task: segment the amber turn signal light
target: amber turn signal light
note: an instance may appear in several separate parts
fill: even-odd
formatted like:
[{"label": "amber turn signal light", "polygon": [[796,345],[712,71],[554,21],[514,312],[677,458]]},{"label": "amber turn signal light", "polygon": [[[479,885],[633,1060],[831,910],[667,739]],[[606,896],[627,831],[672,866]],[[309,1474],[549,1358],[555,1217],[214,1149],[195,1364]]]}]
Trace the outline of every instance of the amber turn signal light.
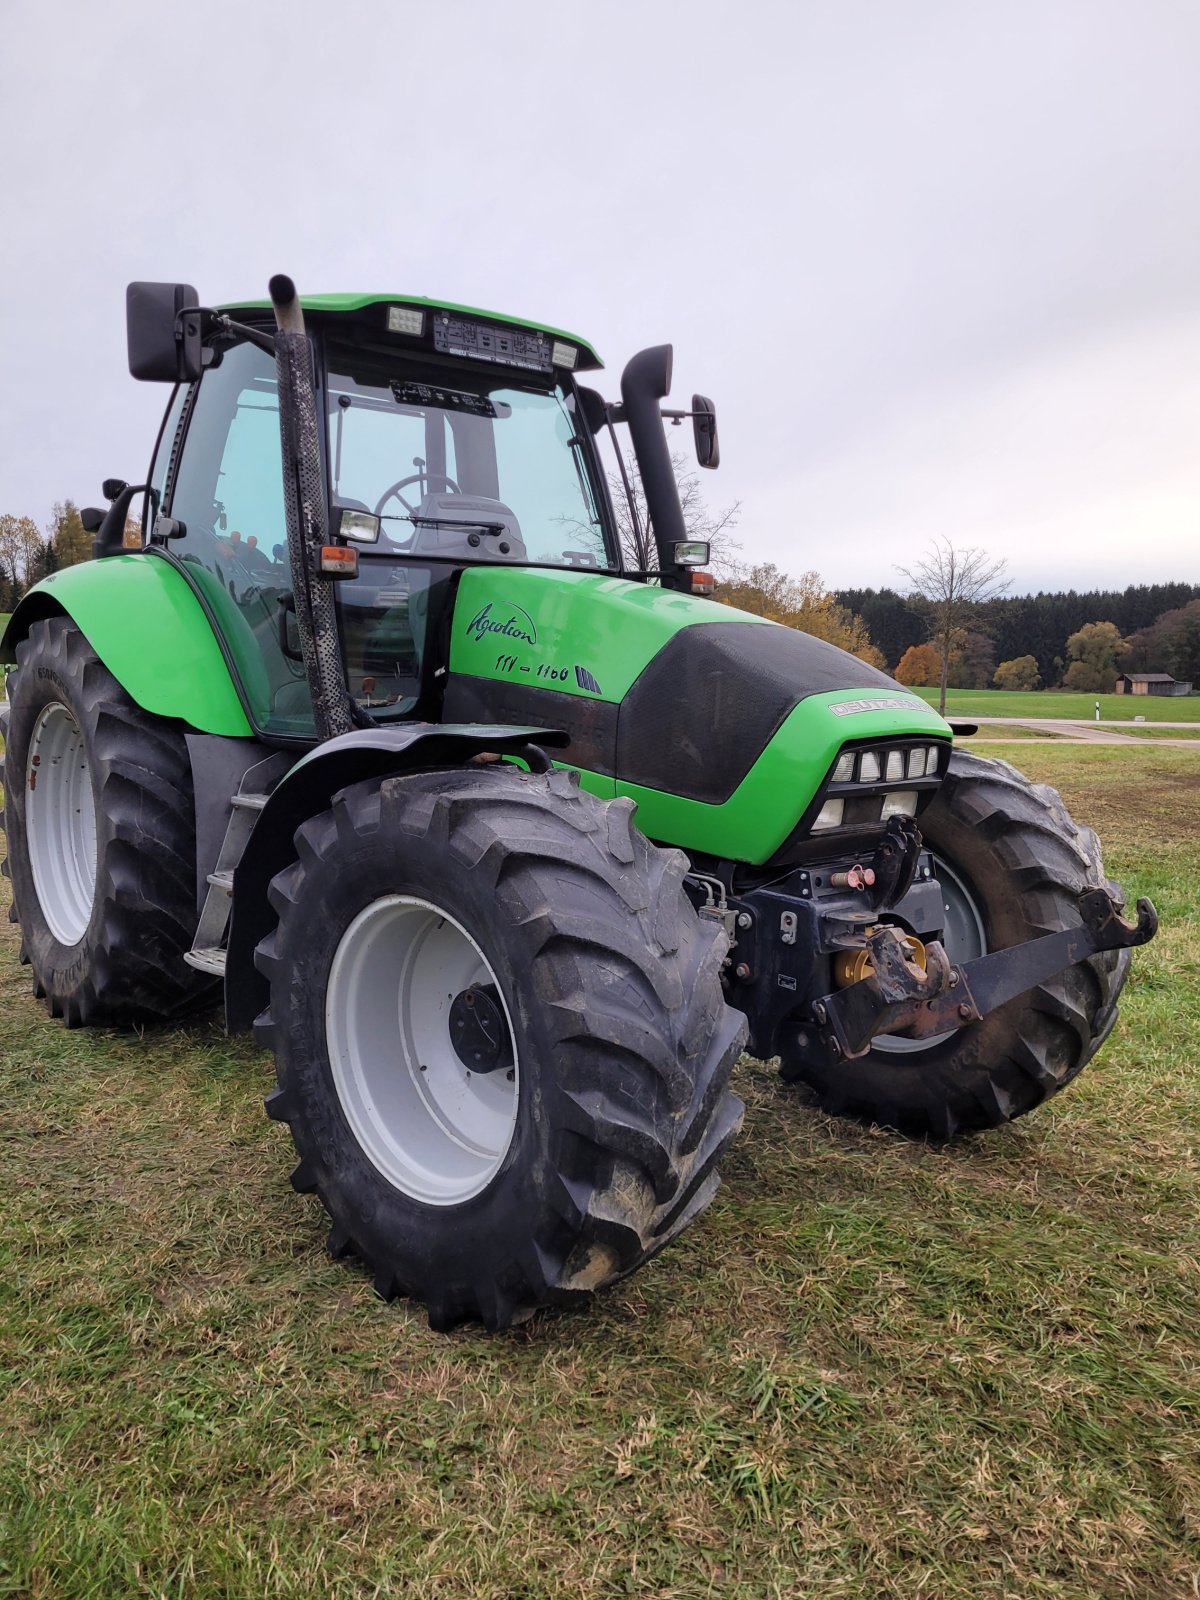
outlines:
[{"label": "amber turn signal light", "polygon": [[324,545],[319,548],[317,570],[324,576],[336,578],[355,578],[358,573],[358,554],[357,549],[334,545]]}]

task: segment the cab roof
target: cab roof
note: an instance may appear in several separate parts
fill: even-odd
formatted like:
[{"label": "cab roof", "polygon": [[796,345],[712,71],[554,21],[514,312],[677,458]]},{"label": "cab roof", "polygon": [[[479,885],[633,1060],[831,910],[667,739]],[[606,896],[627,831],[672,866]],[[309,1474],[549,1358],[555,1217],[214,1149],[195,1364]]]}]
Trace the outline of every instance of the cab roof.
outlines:
[{"label": "cab roof", "polygon": [[[324,315],[350,315],[376,306],[401,305],[454,313],[465,317],[524,328],[572,343],[580,351],[574,371],[602,368],[603,363],[589,343],[573,333],[546,324],[483,309],[413,295],[364,292],[360,293],[300,295],[300,304],[303,312]],[[219,309],[231,314],[241,311],[271,309],[270,299],[248,299],[225,303]]]}]

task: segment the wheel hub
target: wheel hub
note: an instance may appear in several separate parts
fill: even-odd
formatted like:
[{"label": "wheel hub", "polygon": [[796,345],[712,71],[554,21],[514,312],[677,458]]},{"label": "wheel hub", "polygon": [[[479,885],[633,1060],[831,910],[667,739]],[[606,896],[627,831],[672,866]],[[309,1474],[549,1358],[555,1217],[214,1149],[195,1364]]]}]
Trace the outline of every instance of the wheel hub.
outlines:
[{"label": "wheel hub", "polygon": [[451,1003],[448,1020],[451,1043],[459,1059],[469,1071],[484,1074],[511,1067],[513,1060],[512,1042],[500,1003],[498,990],[494,984],[470,986],[459,993]]}]

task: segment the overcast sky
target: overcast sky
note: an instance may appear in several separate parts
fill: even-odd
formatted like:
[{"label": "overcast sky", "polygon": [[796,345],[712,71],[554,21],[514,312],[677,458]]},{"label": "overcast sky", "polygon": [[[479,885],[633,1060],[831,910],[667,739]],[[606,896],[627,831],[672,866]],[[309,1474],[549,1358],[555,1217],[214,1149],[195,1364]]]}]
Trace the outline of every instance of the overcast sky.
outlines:
[{"label": "overcast sky", "polygon": [[937,534],[1008,557],[1014,590],[1200,578],[1200,6],[1159,0],[921,0],[563,4],[388,0],[166,3],[0,0],[0,181],[6,224],[0,255],[0,509],[46,519],[55,498],[95,502],[102,477],[143,473],[166,394],[127,376],[123,288],[131,278],[189,280],[206,304],[262,293],[271,272],[288,271],[304,291],[364,289],[425,294],[555,323],[588,337],[608,364],[601,385],[615,396],[623,361],[645,344],[673,342],[678,402],[698,389],[717,399],[724,463],[704,484],[714,506],[741,500],[744,555],[821,573],[831,585],[896,583],[895,566]]}]

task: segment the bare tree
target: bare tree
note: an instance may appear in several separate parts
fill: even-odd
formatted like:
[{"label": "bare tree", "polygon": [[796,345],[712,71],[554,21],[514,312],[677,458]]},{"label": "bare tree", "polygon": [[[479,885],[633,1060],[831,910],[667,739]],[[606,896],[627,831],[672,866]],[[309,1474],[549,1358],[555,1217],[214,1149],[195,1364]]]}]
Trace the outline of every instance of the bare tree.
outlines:
[{"label": "bare tree", "polygon": [[992,560],[985,551],[975,548],[958,549],[949,539],[935,539],[926,553],[912,568],[897,568],[929,609],[929,637],[941,655],[939,710],[944,714],[950,657],[965,630],[965,624],[972,607],[996,597],[1006,589],[1009,581],[1004,575],[1007,564],[1004,559]]},{"label": "bare tree", "polygon": [[[698,470],[689,470],[687,458],[681,452],[672,452],[671,460],[678,488],[684,523],[689,539],[708,542],[712,549],[710,568],[720,576],[728,576],[736,565],[741,546],[734,534],[740,515],[740,502],[735,502],[719,511],[712,510],[705,502]],[[609,486],[623,554],[627,565],[635,569],[642,569],[647,562],[638,537],[639,529],[643,540],[649,540],[650,517],[637,464],[634,457],[628,462],[629,484],[633,502],[632,509],[620,473],[615,471],[609,475]],[[648,553],[653,563],[653,545],[651,541]]]}]

